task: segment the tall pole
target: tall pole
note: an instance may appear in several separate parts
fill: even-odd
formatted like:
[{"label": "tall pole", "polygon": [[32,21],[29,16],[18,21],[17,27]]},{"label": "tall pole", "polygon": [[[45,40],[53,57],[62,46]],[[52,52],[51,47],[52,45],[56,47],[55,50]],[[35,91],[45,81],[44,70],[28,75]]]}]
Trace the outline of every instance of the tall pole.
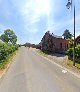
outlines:
[{"label": "tall pole", "polygon": [[75,39],[75,4],[74,7],[74,46],[73,57],[73,66],[75,66],[75,44],[76,46]]},{"label": "tall pole", "polygon": [[[73,53],[73,66],[75,66],[75,48],[76,44],[75,39],[75,1],[74,4],[74,44],[73,48],[74,46]],[[72,0],[68,0],[68,1],[67,5],[66,5],[69,10],[72,5]]]}]

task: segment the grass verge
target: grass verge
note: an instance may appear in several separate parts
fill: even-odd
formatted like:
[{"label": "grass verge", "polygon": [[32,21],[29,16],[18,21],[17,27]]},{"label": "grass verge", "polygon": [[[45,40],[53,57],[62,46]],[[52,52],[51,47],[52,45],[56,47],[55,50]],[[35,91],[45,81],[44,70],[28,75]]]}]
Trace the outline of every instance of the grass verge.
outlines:
[{"label": "grass verge", "polygon": [[12,62],[13,57],[15,56],[17,51],[14,52],[4,60],[5,61],[0,62],[0,70],[4,70],[10,62]]},{"label": "grass verge", "polygon": [[[69,60],[67,64],[68,65],[71,67],[73,67],[73,61]],[[76,63],[75,62],[75,67],[78,69],[80,69],[80,64]]]},{"label": "grass verge", "polygon": [[48,57],[48,54],[45,53],[40,50],[39,49],[38,53],[46,57]]},{"label": "grass verge", "polygon": [[[64,63],[70,67],[74,68],[75,69],[76,68],[79,72],[80,68],[80,64],[79,63],[75,63],[75,66],[73,66],[73,61],[70,60],[66,63]],[[48,54],[45,53],[40,50],[36,52],[38,52],[38,53],[46,57],[48,57]]]}]

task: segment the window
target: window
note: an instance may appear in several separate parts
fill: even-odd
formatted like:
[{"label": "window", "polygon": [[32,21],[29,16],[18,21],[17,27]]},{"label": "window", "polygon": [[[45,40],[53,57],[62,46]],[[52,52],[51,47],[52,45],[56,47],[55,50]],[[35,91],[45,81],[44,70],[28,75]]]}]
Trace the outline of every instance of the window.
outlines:
[{"label": "window", "polygon": [[66,42],[65,44],[65,50],[66,48]]},{"label": "window", "polygon": [[67,47],[68,49],[68,45],[67,43]]},{"label": "window", "polygon": [[60,47],[62,50],[62,43],[60,43]]}]

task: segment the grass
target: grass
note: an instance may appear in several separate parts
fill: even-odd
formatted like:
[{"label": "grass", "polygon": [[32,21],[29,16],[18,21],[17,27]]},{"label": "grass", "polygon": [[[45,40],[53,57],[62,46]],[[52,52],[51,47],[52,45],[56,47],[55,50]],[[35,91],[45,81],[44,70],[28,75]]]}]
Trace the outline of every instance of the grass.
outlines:
[{"label": "grass", "polygon": [[45,53],[40,50],[39,52],[38,50],[38,53],[46,57],[49,55]]},{"label": "grass", "polygon": [[14,52],[8,57],[3,61],[0,62],[0,70],[2,70],[6,68],[7,67],[7,63],[8,65],[12,60],[15,55],[16,55],[16,51]]},{"label": "grass", "polygon": [[[67,64],[68,65],[71,67],[73,67],[73,61],[69,60]],[[75,67],[78,69],[80,69],[80,64],[79,63],[75,63]]]}]

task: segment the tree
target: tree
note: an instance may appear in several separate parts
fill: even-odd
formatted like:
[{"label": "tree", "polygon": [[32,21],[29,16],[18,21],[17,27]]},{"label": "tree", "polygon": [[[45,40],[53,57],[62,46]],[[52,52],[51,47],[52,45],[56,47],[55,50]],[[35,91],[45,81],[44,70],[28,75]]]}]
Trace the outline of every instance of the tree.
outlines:
[{"label": "tree", "polygon": [[13,31],[14,30],[8,29],[3,32],[5,33],[1,35],[1,40],[6,43],[9,43],[16,44],[17,40],[17,37]]},{"label": "tree", "polygon": [[66,29],[63,34],[62,37],[63,35],[65,39],[72,39],[72,34],[68,31],[70,30]]},{"label": "tree", "polygon": [[52,34],[50,34],[49,30],[48,33],[47,31],[43,37],[42,42],[42,51],[44,51],[46,53],[53,53],[54,51],[55,46],[53,41],[53,37]]},{"label": "tree", "polygon": [[[80,64],[80,44],[76,46],[75,49],[75,60],[79,62]],[[73,60],[73,55],[74,49],[73,47],[68,49],[68,54],[71,60],[72,58]]]}]

